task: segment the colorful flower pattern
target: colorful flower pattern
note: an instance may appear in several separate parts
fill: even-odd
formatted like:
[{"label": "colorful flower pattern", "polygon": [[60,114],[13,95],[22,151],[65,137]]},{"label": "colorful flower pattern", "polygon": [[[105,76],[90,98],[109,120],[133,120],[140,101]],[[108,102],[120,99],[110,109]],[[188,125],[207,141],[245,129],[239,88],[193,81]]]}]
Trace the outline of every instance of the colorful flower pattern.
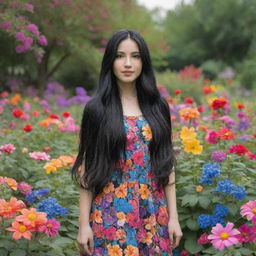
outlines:
[{"label": "colorful flower pattern", "polygon": [[[127,139],[127,149],[126,147],[127,160],[123,169],[118,168],[113,171],[111,181],[107,184],[102,193],[97,196],[92,205],[90,217],[90,224],[94,233],[94,250],[92,255],[97,256],[111,256],[115,255],[119,256],[147,256],[160,255],[164,256],[171,255],[171,250],[168,229],[168,213],[167,204],[163,188],[157,187],[157,181],[150,167],[150,158],[148,146],[152,137],[151,130],[149,125],[145,118],[142,116],[123,116],[124,123]],[[121,170],[123,175],[119,175]]]}]

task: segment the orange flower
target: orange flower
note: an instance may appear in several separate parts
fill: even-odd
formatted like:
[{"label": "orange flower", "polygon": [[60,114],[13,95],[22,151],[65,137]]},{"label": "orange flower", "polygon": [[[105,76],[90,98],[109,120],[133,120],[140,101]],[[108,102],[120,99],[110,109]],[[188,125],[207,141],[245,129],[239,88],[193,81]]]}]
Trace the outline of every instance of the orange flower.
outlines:
[{"label": "orange flower", "polygon": [[154,227],[156,224],[156,220],[154,215],[152,215],[148,218],[144,219],[145,229],[146,227],[146,229],[151,231],[151,233],[155,233],[153,232],[155,228]]},{"label": "orange flower", "polygon": [[114,185],[112,182],[110,182],[104,187],[103,192],[105,193],[109,193],[114,191],[115,190]]},{"label": "orange flower", "polygon": [[233,132],[233,130],[229,129],[225,127],[226,128],[223,128],[217,131],[218,137],[222,140],[231,140],[235,138],[235,136]]},{"label": "orange flower", "polygon": [[196,188],[197,193],[198,192],[201,192],[203,189],[204,188],[200,185],[199,184]]},{"label": "orange flower", "polygon": [[143,184],[140,184],[140,188],[139,191],[141,195],[142,200],[143,199],[147,199],[150,193],[150,192],[147,185]]},{"label": "orange flower", "polygon": [[96,209],[95,209],[93,213],[92,214],[92,220],[96,222],[97,223],[103,223],[102,216],[102,212]]},{"label": "orange flower", "polygon": [[122,249],[118,246],[120,245],[116,245],[110,246],[112,245],[107,245],[108,252],[108,256],[122,256],[123,254]]},{"label": "orange flower", "polygon": [[7,219],[11,218],[15,216],[17,211],[21,211],[22,209],[26,207],[26,206],[23,201],[19,200],[16,199],[18,198],[12,197],[11,196],[10,202],[6,202],[4,199],[0,199],[0,215]]},{"label": "orange flower", "polygon": [[58,159],[62,161],[64,167],[65,166],[70,166],[73,162],[73,157],[72,157],[68,155],[63,155],[58,158]]},{"label": "orange flower", "polygon": [[21,94],[15,94],[10,100],[9,102],[10,104],[15,106],[16,105],[18,104],[21,99]]},{"label": "orange flower", "polygon": [[128,193],[127,188],[127,182],[124,183],[115,189],[115,195],[120,198],[125,198],[127,195],[127,191]]},{"label": "orange flower", "polygon": [[47,221],[47,214],[44,212],[36,212],[38,211],[34,208],[29,208],[31,209],[25,209],[21,210],[22,215],[16,217],[16,221],[23,222],[24,224],[25,225],[35,227],[38,225],[45,224]]},{"label": "orange flower", "polygon": [[17,190],[18,182],[17,184],[16,180],[13,180],[15,179],[5,177],[5,181],[9,187],[13,189],[13,190]]},{"label": "orange flower", "polygon": [[118,212],[117,214],[117,218],[120,219],[125,219],[125,214],[122,212]]},{"label": "orange flower", "polygon": [[44,127],[48,127],[50,124],[49,120],[45,119],[46,120],[42,120],[40,123],[41,126]]},{"label": "orange flower", "polygon": [[146,235],[145,240],[144,238],[144,243],[147,243],[148,245],[152,243],[152,239],[153,235],[151,232],[147,232]]},{"label": "orange flower", "polygon": [[116,236],[118,240],[120,240],[121,243],[125,243],[126,241],[126,233],[123,229],[120,229],[116,230]]},{"label": "orange flower", "polygon": [[184,118],[186,120],[194,119],[199,117],[200,114],[197,109],[189,108],[184,108],[179,111],[180,116]]},{"label": "orange flower", "polygon": [[32,227],[23,223],[17,222],[19,221],[15,221],[13,222],[12,223],[12,227],[6,228],[6,230],[10,231],[14,231],[13,235],[12,236],[13,239],[17,240],[23,237],[26,239],[30,240],[32,235],[32,233],[30,233],[36,229]]},{"label": "orange flower", "polygon": [[130,245],[129,244],[125,250],[124,249],[125,256],[139,256],[139,252],[137,247]]},{"label": "orange flower", "polygon": [[133,160],[129,159],[127,160],[126,161],[126,166],[129,167],[132,165],[132,161]]},{"label": "orange flower", "polygon": [[157,222],[162,225],[166,225],[168,222],[168,216],[167,207],[165,206],[160,206],[157,213]]},{"label": "orange flower", "polygon": [[142,133],[145,137],[146,140],[151,140],[152,138],[152,134],[151,129],[149,125],[146,125],[142,127]]}]

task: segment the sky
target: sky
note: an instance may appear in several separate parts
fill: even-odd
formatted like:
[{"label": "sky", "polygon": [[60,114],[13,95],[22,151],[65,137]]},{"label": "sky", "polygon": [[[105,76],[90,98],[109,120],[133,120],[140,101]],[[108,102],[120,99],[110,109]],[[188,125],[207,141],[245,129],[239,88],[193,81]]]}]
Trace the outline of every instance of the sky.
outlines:
[{"label": "sky", "polygon": [[[166,11],[171,10],[169,9],[174,9],[176,5],[180,3],[183,0],[137,0],[138,3],[145,6],[149,9],[152,9],[156,7],[160,7],[164,9]],[[193,0],[184,0],[184,3],[189,3],[193,2]]]}]

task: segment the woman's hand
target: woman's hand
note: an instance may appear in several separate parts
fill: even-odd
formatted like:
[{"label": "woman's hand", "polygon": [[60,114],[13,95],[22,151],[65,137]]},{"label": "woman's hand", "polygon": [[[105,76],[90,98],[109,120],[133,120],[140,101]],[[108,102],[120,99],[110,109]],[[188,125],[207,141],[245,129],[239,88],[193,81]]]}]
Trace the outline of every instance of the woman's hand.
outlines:
[{"label": "woman's hand", "polygon": [[77,241],[79,245],[80,251],[80,255],[91,255],[91,254],[93,251],[94,245],[93,236],[93,232],[89,224],[87,224],[87,225],[79,227],[79,231],[77,237]]},{"label": "woman's hand", "polygon": [[172,246],[173,249],[177,247],[179,245],[181,238],[183,234],[182,233],[178,219],[179,218],[170,218],[168,224],[168,230],[170,239]]}]

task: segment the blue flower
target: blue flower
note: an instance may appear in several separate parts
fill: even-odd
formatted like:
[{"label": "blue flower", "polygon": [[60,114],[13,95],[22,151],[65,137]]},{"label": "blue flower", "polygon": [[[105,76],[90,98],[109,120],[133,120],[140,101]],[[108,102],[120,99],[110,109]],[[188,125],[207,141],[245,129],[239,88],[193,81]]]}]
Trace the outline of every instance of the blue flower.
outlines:
[{"label": "blue flower", "polygon": [[38,197],[43,196],[44,196],[50,193],[50,189],[46,188],[41,188],[43,189],[33,190],[30,194],[26,195],[25,200],[31,203],[35,202]]},{"label": "blue flower", "polygon": [[245,189],[246,188],[236,186],[233,192],[231,193],[239,200],[241,200],[243,198],[247,195]]},{"label": "blue flower", "polygon": [[57,199],[56,198],[48,197],[48,198],[41,200],[38,204],[37,211],[46,212],[48,218],[55,218],[55,216],[64,216],[68,214],[68,210],[65,208],[61,206],[57,203]]},{"label": "blue flower", "polygon": [[217,223],[219,223],[223,225],[225,224],[225,219],[224,221],[223,217],[220,217],[212,215],[211,218],[211,226],[216,226]]},{"label": "blue flower", "polygon": [[222,192],[231,195],[233,195],[239,200],[245,197],[246,196],[246,192],[244,188],[242,187],[237,186],[232,182],[229,180],[222,180],[217,183],[216,191],[218,192]]},{"label": "blue flower", "polygon": [[41,188],[43,189],[39,189],[34,191],[36,196],[39,197],[40,196],[44,196],[50,193],[50,189],[46,188]]},{"label": "blue flower", "polygon": [[116,207],[116,211],[118,212],[121,211],[125,213],[133,211],[132,210],[132,205],[128,203],[127,199],[119,198],[115,198],[114,201],[114,206]]},{"label": "blue flower", "polygon": [[138,244],[137,245],[136,234],[136,230],[134,229],[128,229],[126,232],[127,236],[126,237],[126,243],[129,244],[134,245],[132,246],[137,246]]},{"label": "blue flower", "polygon": [[223,217],[228,215],[228,207],[225,206],[220,204],[217,204],[215,207],[215,209],[213,215],[216,217]]},{"label": "blue flower", "polygon": [[34,191],[32,191],[32,192],[28,194],[25,196],[25,200],[29,202],[29,203],[33,203],[37,198],[35,195]]},{"label": "blue flower", "polygon": [[206,228],[212,225],[212,216],[204,214],[203,214],[199,216],[198,217],[198,223],[201,229],[202,228]]},{"label": "blue flower", "polygon": [[203,165],[203,170],[202,175],[200,181],[201,184],[207,184],[212,185],[212,179],[216,177],[220,174],[221,170],[221,168],[219,164],[217,163],[208,163]]}]

